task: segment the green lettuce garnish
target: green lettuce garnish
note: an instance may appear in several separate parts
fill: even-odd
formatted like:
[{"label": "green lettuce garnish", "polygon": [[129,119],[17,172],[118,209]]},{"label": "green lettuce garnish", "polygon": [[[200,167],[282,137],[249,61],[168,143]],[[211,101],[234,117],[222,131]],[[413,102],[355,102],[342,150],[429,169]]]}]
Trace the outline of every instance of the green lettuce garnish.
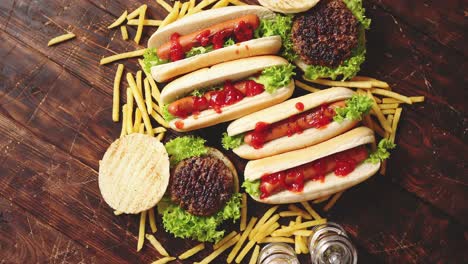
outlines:
[{"label": "green lettuce garnish", "polygon": [[292,80],[292,78],[295,74],[294,70],[295,66],[291,64],[287,64],[285,65],[281,65],[269,67],[264,69],[261,74],[256,80],[256,82],[263,84],[265,89],[269,94],[274,93],[277,89],[288,85]]},{"label": "green lettuce garnish", "polygon": [[232,149],[239,147],[243,143],[244,135],[242,134],[234,136],[227,136],[229,135],[225,132],[223,133],[222,144],[223,148],[227,150]]},{"label": "green lettuce garnish", "polygon": [[264,19],[260,20],[260,26],[256,29],[254,34],[256,38],[266,37],[278,35],[281,37],[282,41],[281,56],[292,62],[298,57],[293,48],[293,44],[291,34],[292,27],[293,21],[293,15],[282,15],[278,14],[272,19]]},{"label": "green lettuce garnish", "polygon": [[261,194],[260,189],[260,180],[251,181],[247,180],[245,180],[242,185],[242,187],[244,187],[246,192],[250,194],[253,197],[260,197]]},{"label": "green lettuce garnish", "polygon": [[346,106],[337,108],[335,110],[336,115],[333,118],[333,120],[340,123],[346,119],[349,120],[362,120],[362,116],[369,113],[369,112],[372,107],[373,103],[372,99],[365,95],[361,95],[355,94],[350,98],[346,100]]},{"label": "green lettuce garnish", "polygon": [[160,59],[157,54],[157,50],[154,48],[148,48],[145,52],[143,56],[144,57],[143,61],[144,65],[144,70],[147,72],[151,72],[151,67],[162,64],[168,63],[170,61]]},{"label": "green lettuce garnish", "polygon": [[225,42],[223,46],[224,47],[226,47],[231,46],[236,44],[235,40],[231,38],[227,38],[229,39],[225,40]]},{"label": "green lettuce garnish", "polygon": [[176,117],[171,114],[168,109],[169,105],[167,104],[163,106],[161,110],[162,112],[162,116],[165,120],[169,122],[170,121],[174,119],[176,119]]},{"label": "green lettuce garnish", "polygon": [[195,47],[193,47],[185,54],[186,58],[187,58],[202,54],[207,53],[213,50],[213,45],[209,45],[205,47],[201,46]]},{"label": "green lettuce garnish", "polygon": [[241,193],[235,193],[221,210],[214,215],[206,217],[192,215],[172,202],[167,198],[163,198],[158,205],[158,211],[162,216],[164,229],[172,234],[176,237],[193,239],[203,242],[218,242],[224,235],[225,230],[217,230],[219,225],[224,221],[231,219],[234,221],[240,218],[241,197]]},{"label": "green lettuce garnish", "polygon": [[342,80],[350,79],[355,76],[359,72],[361,64],[365,61],[366,48],[365,45],[365,35],[364,30],[362,27],[359,32],[359,36],[358,45],[352,52],[352,56],[343,62],[342,64],[335,68],[332,68],[324,66],[312,65],[308,65],[305,71],[305,75],[307,79],[314,80],[320,78],[330,78],[334,80],[339,76],[342,76]]},{"label": "green lettuce garnish", "polygon": [[184,137],[179,137],[171,140],[164,145],[170,157],[170,162],[171,166],[173,166],[185,159],[192,157],[198,157],[207,153],[208,151],[207,147],[203,144],[207,141],[202,138],[190,136],[182,136]]},{"label": "green lettuce garnish", "polygon": [[362,4],[362,0],[343,0],[347,7],[353,14],[362,25],[364,29],[368,29],[370,28],[371,20],[365,16],[365,8],[363,8]]},{"label": "green lettuce garnish", "polygon": [[386,159],[390,157],[390,153],[388,150],[394,149],[397,146],[393,142],[388,139],[382,139],[379,143],[376,151],[370,154],[369,158],[365,160],[368,162],[375,164]]}]

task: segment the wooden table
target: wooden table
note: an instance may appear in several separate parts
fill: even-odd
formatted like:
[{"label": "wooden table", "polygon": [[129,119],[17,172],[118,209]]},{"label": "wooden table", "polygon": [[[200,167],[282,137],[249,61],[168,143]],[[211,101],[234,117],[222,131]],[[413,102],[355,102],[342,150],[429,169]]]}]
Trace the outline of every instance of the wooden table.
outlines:
[{"label": "wooden table", "polygon": [[[118,137],[120,126],[111,121],[112,86],[116,65],[98,66],[101,57],[139,48],[133,41],[122,41],[119,30],[107,30],[107,26],[126,9],[132,10],[144,1],[113,1],[1,0],[0,8],[0,263],[111,263],[123,262],[148,263],[160,257],[148,243],[139,254],[136,250],[139,217],[134,215],[115,216],[100,195],[97,183],[98,162],[111,142]],[[372,19],[372,28],[368,33],[368,57],[361,73],[386,80],[397,91],[407,95],[425,95],[426,103],[404,108],[397,139],[398,148],[392,155],[386,176],[378,175],[345,193],[334,208],[323,216],[344,225],[358,246],[360,263],[468,263],[468,204],[467,85],[468,2],[455,0],[435,1],[367,0],[365,4],[368,16]],[[176,256],[197,243],[173,238],[163,231],[159,219],[157,237],[163,242],[171,254]],[[62,34],[71,29],[78,39],[50,48],[46,45],[50,38]],[[167,13],[153,1],[146,1],[149,7],[149,18],[163,18]],[[216,146],[222,126],[199,132]],[[266,207],[250,201],[249,214],[261,214]],[[138,68],[135,60],[125,61],[126,69],[135,73]],[[145,28],[143,44],[155,28]],[[198,261],[211,250],[193,258]],[[244,162],[238,160],[240,170]]]}]

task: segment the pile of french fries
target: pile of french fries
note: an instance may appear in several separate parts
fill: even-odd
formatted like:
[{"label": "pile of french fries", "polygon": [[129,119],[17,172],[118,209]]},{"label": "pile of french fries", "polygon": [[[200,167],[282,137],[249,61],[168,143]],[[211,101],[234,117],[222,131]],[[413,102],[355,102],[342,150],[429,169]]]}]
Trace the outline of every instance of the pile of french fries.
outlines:
[{"label": "pile of french fries", "polygon": [[[261,244],[273,242],[283,242],[293,244],[297,254],[308,254],[307,237],[311,235],[313,226],[324,224],[327,220],[323,218],[306,202],[301,202],[302,210],[298,205],[290,204],[287,210],[276,213],[279,207],[275,206],[270,208],[260,219],[252,216],[247,222],[247,196],[243,192],[239,233],[233,230],[217,243],[213,245],[213,251],[199,263],[207,264],[211,262],[228,249],[232,248],[226,260],[229,263],[235,262],[240,263],[253,248],[249,263],[255,263],[259,254]],[[124,64],[118,65],[114,80],[112,118],[114,122],[122,121],[121,137],[133,133],[142,133],[157,137],[161,142],[169,125],[162,117],[160,97],[160,90],[149,72],[144,71],[143,61],[139,59],[140,70],[134,75],[130,72],[125,75],[127,83],[125,104],[120,107],[120,86],[124,72]],[[387,138],[394,142],[398,125],[402,112],[402,105],[423,102],[424,96],[409,97],[393,92],[389,85],[385,82],[369,77],[358,76],[347,82],[324,80],[326,79],[295,81],[297,86],[310,92],[322,90],[311,85],[311,83],[323,86],[336,86],[353,88],[358,93],[367,95],[375,101],[369,116],[364,116],[363,123],[383,138]],[[147,19],[147,5],[143,5],[130,12],[126,11],[107,28],[120,28],[123,40],[129,40],[127,26],[136,26],[137,30],[133,40],[139,45],[144,27],[158,27],[158,30],[184,17],[201,11],[208,7],[217,8],[232,5],[245,5],[245,3],[235,0],[203,0],[197,4],[192,0],[183,3],[176,1],[172,6],[163,0],[154,0],[169,13],[163,20]],[[163,264],[177,259],[184,260],[206,249],[205,243],[200,243],[177,257],[171,256],[153,234],[157,231],[154,208],[141,213],[137,250],[141,251],[146,237],[150,243],[163,258],[156,260],[152,264]],[[145,53],[146,49],[141,49],[118,54],[103,58],[100,62],[101,66],[118,60],[140,57]],[[329,211],[344,192],[340,192],[333,195],[314,200],[312,204],[326,203],[323,207],[323,211]],[[52,39],[51,45],[73,38],[72,33]],[[295,217],[295,220],[290,220],[288,225],[281,225],[278,221]],[[160,126],[153,128],[150,117],[154,119]],[[151,234],[146,231],[146,221],[148,217]],[[385,161],[381,168],[381,173],[385,175],[386,165]],[[116,211],[116,216],[121,213]]]}]

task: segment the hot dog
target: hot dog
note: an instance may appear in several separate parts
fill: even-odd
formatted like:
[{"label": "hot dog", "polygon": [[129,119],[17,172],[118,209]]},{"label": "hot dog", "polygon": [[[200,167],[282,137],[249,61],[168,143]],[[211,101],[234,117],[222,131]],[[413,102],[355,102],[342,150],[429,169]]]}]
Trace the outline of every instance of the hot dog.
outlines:
[{"label": "hot dog", "polygon": [[[223,138],[223,147],[232,149],[237,155],[246,159],[258,159],[313,145],[324,141],[342,133],[356,126],[363,115],[368,113],[373,103],[371,99],[365,96],[355,94],[351,89],[335,87],[286,101],[282,103],[243,117],[233,122],[228,126],[227,131]],[[349,110],[352,114],[343,114]]]},{"label": "hot dog", "polygon": [[374,154],[370,147],[375,140],[373,131],[366,127],[358,127],[341,135],[316,145],[257,160],[247,162],[244,173],[245,177],[243,185],[252,198],[260,202],[274,204],[291,203],[309,200],[329,195],[346,189],[365,180],[376,173],[380,166],[380,161],[374,162],[368,158]]},{"label": "hot dog", "polygon": [[152,35],[148,43],[149,52],[145,59],[145,64],[150,66],[151,74],[156,81],[163,82],[182,74],[223,62],[252,56],[274,54],[278,52],[281,47],[281,36],[256,37],[254,33],[259,26],[261,19],[275,17],[274,13],[267,9],[259,6],[236,6],[204,11],[183,18],[159,30]]},{"label": "hot dog", "polygon": [[[281,57],[273,56],[257,56],[223,63],[207,68],[198,70],[177,79],[167,85],[161,93],[161,100],[164,105],[165,117],[172,129],[179,131],[188,131],[232,120],[281,102],[290,97],[294,89],[294,83],[292,79],[294,67]],[[272,77],[277,79],[279,75],[280,80],[272,81]]]}]

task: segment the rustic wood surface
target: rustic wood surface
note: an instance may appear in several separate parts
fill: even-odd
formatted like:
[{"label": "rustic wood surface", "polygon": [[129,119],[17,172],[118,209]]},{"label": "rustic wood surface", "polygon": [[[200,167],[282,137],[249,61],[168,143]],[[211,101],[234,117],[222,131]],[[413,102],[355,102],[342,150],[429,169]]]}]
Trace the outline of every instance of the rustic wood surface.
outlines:
[{"label": "rustic wood surface", "polygon": [[[0,263],[148,263],[161,257],[147,242],[141,253],[136,251],[139,216],[130,215],[116,216],[101,198],[97,183],[98,162],[108,146],[119,134],[120,126],[111,121],[112,84],[117,64],[99,66],[99,60],[104,56],[137,49],[133,41],[122,41],[119,30],[108,30],[107,26],[126,9],[132,10],[144,2],[149,5],[148,18],[162,19],[167,12],[153,1],[117,1],[1,0],[0,8]],[[370,180],[346,192],[331,212],[321,214],[345,226],[358,247],[360,263],[468,263],[468,202],[468,144],[467,92],[468,52],[468,2],[458,0],[428,1],[367,0],[365,4],[368,16],[372,19],[372,28],[367,34],[368,57],[361,73],[386,80],[397,91],[407,95],[424,95],[427,102],[409,107],[405,106],[397,138],[398,148],[392,155],[386,176],[377,175]],[[166,234],[158,220],[157,237],[174,257],[197,243],[179,239]],[[74,32],[78,38],[54,47],[46,47],[50,38],[63,34],[67,30]],[[219,136],[225,125],[197,132],[215,146],[219,145]],[[268,207],[249,201],[249,215],[260,215]],[[125,62],[126,71],[135,72],[139,67],[134,59]],[[143,44],[155,28],[145,27]],[[229,153],[241,170],[245,163]],[[206,250],[192,259],[198,260],[207,255],[210,250]],[[308,263],[306,256],[301,256],[302,263]],[[129,29],[130,36],[135,35],[135,29]],[[216,263],[226,258],[223,254]],[[226,227],[236,229],[238,224]]]}]

